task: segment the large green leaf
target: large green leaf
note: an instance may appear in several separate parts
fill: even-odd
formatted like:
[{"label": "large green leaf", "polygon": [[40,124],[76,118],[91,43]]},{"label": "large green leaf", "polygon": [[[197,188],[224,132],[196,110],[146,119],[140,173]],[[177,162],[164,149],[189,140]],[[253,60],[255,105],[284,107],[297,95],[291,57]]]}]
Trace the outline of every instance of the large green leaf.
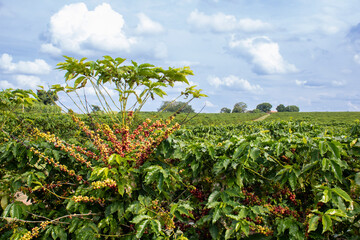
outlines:
[{"label": "large green leaf", "polygon": [[345,191],[340,188],[332,188],[334,189],[330,189],[346,201],[349,202],[353,202],[353,201],[349,195],[349,194],[345,192]]},{"label": "large green leaf", "polygon": [[309,225],[308,232],[315,231],[317,229],[320,217],[321,216],[315,215],[314,215],[310,218],[309,223]]},{"label": "large green leaf", "polygon": [[141,238],[146,228],[146,227],[150,220],[148,219],[145,220],[141,222],[142,223],[136,225],[136,229],[137,231],[136,236],[139,240]]},{"label": "large green leaf", "polygon": [[330,232],[334,231],[332,229],[332,221],[330,216],[328,215],[323,215],[322,218],[323,231],[321,232],[323,233],[327,231],[332,231]]}]

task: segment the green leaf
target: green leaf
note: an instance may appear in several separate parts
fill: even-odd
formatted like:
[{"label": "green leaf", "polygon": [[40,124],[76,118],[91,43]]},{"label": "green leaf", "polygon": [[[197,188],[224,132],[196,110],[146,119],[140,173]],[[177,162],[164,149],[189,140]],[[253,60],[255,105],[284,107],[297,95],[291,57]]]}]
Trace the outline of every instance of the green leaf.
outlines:
[{"label": "green leaf", "polygon": [[161,225],[160,221],[155,219],[154,221],[154,219],[152,220],[151,221],[151,227],[153,231],[157,234],[160,234],[161,232]]},{"label": "green leaf", "polygon": [[133,219],[131,222],[137,224],[145,219],[151,219],[151,217],[147,215],[139,215],[134,218]]},{"label": "green leaf", "polygon": [[213,215],[212,220],[213,225],[221,216],[221,212],[220,208],[216,208]]},{"label": "green leaf", "polygon": [[216,190],[210,194],[208,199],[208,203],[210,203],[216,200],[220,193],[220,192]]},{"label": "green leaf", "polygon": [[331,168],[336,178],[341,182],[342,182],[342,170],[340,166],[335,160],[331,159],[330,158],[330,162]]},{"label": "green leaf", "polygon": [[332,231],[330,232],[334,231],[332,229],[332,221],[330,216],[328,215],[323,215],[322,218],[323,229],[322,233],[326,232],[327,231]]},{"label": "green leaf", "polygon": [[331,151],[336,159],[340,159],[341,155],[340,157],[340,151],[337,145],[338,145],[337,142],[333,141],[331,142],[329,142],[328,145],[330,147]]},{"label": "green leaf", "polygon": [[327,145],[325,141],[321,141],[319,144],[319,147],[321,156],[324,156],[325,152],[326,154],[327,149]]},{"label": "green leaf", "polygon": [[141,224],[136,225],[136,229],[137,231],[136,236],[139,240],[141,238],[147,225],[149,221],[149,219],[147,219],[142,222],[141,223]]},{"label": "green leaf", "polygon": [[292,171],[289,175],[289,182],[292,189],[293,190],[295,190],[296,185],[297,181],[297,179],[296,175],[294,171]]},{"label": "green leaf", "polygon": [[353,201],[349,195],[343,190],[340,188],[332,188],[334,189],[330,189],[346,201],[349,202],[353,202]]},{"label": "green leaf", "polygon": [[256,160],[260,155],[260,150],[257,148],[253,148],[250,153],[250,157],[254,160]]},{"label": "green leaf", "polygon": [[321,198],[321,202],[326,203],[330,200],[331,200],[331,190],[330,192],[327,188],[325,191],[324,189],[322,200]]},{"label": "green leaf", "polygon": [[309,225],[308,232],[315,231],[317,229],[319,220],[320,218],[321,217],[317,215],[313,215],[310,219],[309,221]]},{"label": "green leaf", "polygon": [[239,158],[244,151],[248,145],[250,143],[245,142],[243,143],[238,147],[235,149],[232,159],[236,159]]},{"label": "green leaf", "polygon": [[226,230],[225,233],[225,239],[229,239],[233,233],[234,231],[234,229],[230,228]]},{"label": "green leaf", "polygon": [[355,179],[355,183],[358,185],[360,185],[360,172],[358,172],[357,174],[356,172]]},{"label": "green leaf", "polygon": [[161,172],[159,175],[158,181],[157,188],[160,192],[161,193],[163,189],[164,176]]},{"label": "green leaf", "polygon": [[214,224],[212,224],[209,229],[210,234],[212,238],[213,239],[217,239],[219,235],[219,231],[218,227]]},{"label": "green leaf", "polygon": [[4,209],[5,210],[8,205],[8,196],[5,196],[1,197],[1,205],[2,209]]},{"label": "green leaf", "polygon": [[342,217],[347,217],[346,213],[339,209],[330,209],[326,211],[325,214],[328,215],[332,215]]}]

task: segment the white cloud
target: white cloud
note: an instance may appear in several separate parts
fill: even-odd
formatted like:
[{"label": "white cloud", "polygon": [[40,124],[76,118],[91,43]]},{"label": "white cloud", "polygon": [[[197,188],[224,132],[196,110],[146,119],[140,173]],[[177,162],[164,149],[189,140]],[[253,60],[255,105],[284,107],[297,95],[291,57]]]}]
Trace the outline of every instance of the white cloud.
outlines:
[{"label": "white cloud", "polygon": [[230,76],[222,78],[222,79],[218,77],[209,77],[208,82],[209,80],[209,84],[217,88],[222,86],[236,90],[240,89],[243,90],[251,92],[256,93],[263,91],[263,89],[258,85],[257,84],[253,85],[247,80],[243,79],[241,79],[233,75],[230,75]]},{"label": "white cloud", "polygon": [[139,22],[137,26],[136,31],[139,34],[157,34],[163,32],[164,30],[161,24],[152,20],[147,16],[143,13],[140,13],[137,15],[139,19]]},{"label": "white cloud", "polygon": [[19,87],[22,88],[29,88],[33,89],[37,88],[38,85],[43,85],[43,84],[40,78],[36,76],[22,75],[15,75],[14,77],[17,82]]},{"label": "white cloud", "polygon": [[41,47],[40,51],[46,53],[47,53],[53,56],[60,56],[62,54],[62,50],[49,43],[47,44],[42,44]]},{"label": "white cloud", "polygon": [[187,20],[189,24],[198,29],[202,29],[206,30],[207,29],[211,30],[215,32],[225,32],[236,31],[253,32],[269,30],[271,27],[271,25],[260,20],[255,20],[247,18],[242,19],[238,19],[232,15],[226,15],[223,13],[219,13],[211,15],[207,15],[197,10],[191,12]]},{"label": "white cloud", "polygon": [[1,80],[3,81],[0,81],[0,89],[2,89],[15,88],[15,86],[11,83],[5,80]]},{"label": "white cloud", "polygon": [[305,85],[307,82],[306,80],[295,80],[296,85],[301,86]]},{"label": "white cloud", "polygon": [[259,37],[255,37],[242,40],[235,40],[233,36],[229,43],[229,47],[232,51],[241,55],[248,61],[253,65],[253,69],[255,73],[262,74],[283,74],[287,73],[296,72],[297,68],[292,64],[287,63],[280,54],[279,49],[279,45],[266,36]]},{"label": "white cloud", "polygon": [[334,80],[333,82],[332,80],[332,85],[336,87],[343,86],[346,84],[346,81],[342,80]]},{"label": "white cloud", "polygon": [[360,64],[360,54],[355,54],[353,58],[354,61],[358,64]]},{"label": "white cloud", "polygon": [[208,107],[217,107],[217,105],[215,105],[209,101],[206,100],[205,102],[205,106]]},{"label": "white cloud", "polygon": [[18,63],[14,63],[11,55],[5,53],[1,55],[0,60],[0,69],[1,69],[8,73],[12,73],[31,74],[48,74],[51,70],[51,69],[50,65],[45,62],[44,60],[40,59],[36,59],[32,62],[33,61],[19,61]]},{"label": "white cloud", "polygon": [[93,50],[108,51],[129,51],[130,47],[137,41],[133,38],[128,38],[123,31],[123,29],[125,22],[122,15],[114,11],[109,4],[105,3],[99,5],[92,11],[88,9],[85,3],[78,3],[74,4],[65,5],[62,9],[51,17],[49,28],[51,43],[42,46],[42,49],[50,53],[59,52],[57,49],[67,52],[70,52],[84,54],[89,54],[93,53]]}]

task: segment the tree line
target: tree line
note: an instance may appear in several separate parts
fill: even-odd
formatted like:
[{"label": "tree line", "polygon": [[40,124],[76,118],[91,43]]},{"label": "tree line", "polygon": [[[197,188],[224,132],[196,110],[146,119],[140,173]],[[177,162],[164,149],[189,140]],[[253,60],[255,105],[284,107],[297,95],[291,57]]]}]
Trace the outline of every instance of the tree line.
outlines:
[{"label": "tree line", "polygon": [[[220,113],[243,113],[247,112],[251,113],[266,112],[270,112],[272,105],[269,103],[265,102],[257,105],[255,109],[253,110],[247,110],[247,104],[243,102],[239,102],[235,104],[232,110],[230,108],[224,107],[220,110]],[[298,106],[294,105],[290,105],[285,107],[285,105],[281,104],[276,107],[277,112],[299,112],[300,110]]]}]

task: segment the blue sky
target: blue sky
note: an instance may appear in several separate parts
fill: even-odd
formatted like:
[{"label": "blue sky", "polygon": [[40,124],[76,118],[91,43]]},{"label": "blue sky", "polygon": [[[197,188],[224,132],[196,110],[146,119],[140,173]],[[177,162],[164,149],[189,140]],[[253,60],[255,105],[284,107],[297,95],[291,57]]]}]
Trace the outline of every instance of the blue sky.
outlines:
[{"label": "blue sky", "polygon": [[[145,0],[130,1],[116,0],[101,1],[91,0],[87,1],[11,0],[0,0],[0,89],[10,88],[36,89],[38,85],[50,85],[64,82],[63,73],[55,69],[57,63],[63,61],[63,55],[79,58],[86,57],[94,60],[106,55],[134,60],[140,63],[148,62],[157,66],[172,67],[190,66],[195,75],[190,78],[191,83],[199,86],[210,97],[194,101],[192,105],[197,111],[206,105],[204,112],[219,112],[222,107],[232,108],[236,102],[246,102],[249,109],[254,109],[258,103],[267,102],[272,104],[274,110],[278,104],[299,106],[301,111],[360,111],[360,5],[358,0],[296,0],[292,1],[278,0]],[[147,104],[144,110],[156,110],[161,104],[161,99]],[[181,86],[176,86],[164,100],[170,100],[178,93]]]}]

